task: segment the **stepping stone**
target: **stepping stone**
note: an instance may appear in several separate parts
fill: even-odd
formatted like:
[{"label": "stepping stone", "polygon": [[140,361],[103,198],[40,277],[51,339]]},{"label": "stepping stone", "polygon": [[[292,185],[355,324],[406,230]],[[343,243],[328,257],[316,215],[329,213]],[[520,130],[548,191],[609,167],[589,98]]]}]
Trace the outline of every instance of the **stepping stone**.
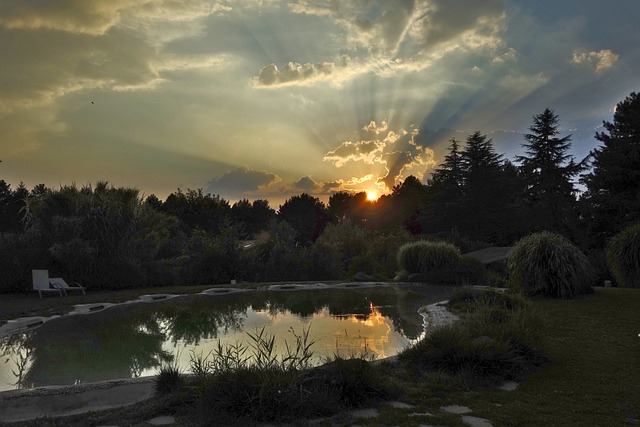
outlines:
[{"label": "stepping stone", "polygon": [[407,416],[412,417],[425,416],[429,416],[430,417],[434,415],[428,412],[423,412],[425,413],[412,413]]},{"label": "stepping stone", "polygon": [[441,407],[442,410],[448,413],[450,413],[460,415],[466,414],[471,412],[473,411],[469,408],[464,406],[458,405],[447,405],[449,406],[445,406]]},{"label": "stepping stone", "polygon": [[507,381],[509,382],[506,382],[501,386],[497,388],[504,391],[512,391],[516,390],[519,385],[520,384],[512,381]]},{"label": "stepping stone", "polygon": [[462,421],[466,424],[472,427],[493,427],[489,420],[483,418],[466,415],[462,415]]},{"label": "stepping stone", "polygon": [[405,403],[397,401],[388,401],[390,402],[385,402],[385,405],[390,406],[394,408],[405,409],[411,409],[415,407],[416,406]]},{"label": "stepping stone", "polygon": [[175,424],[175,418],[172,416],[160,416],[158,417],[157,417],[147,421],[147,423],[154,425],[170,425]]},{"label": "stepping stone", "polygon": [[372,408],[364,408],[366,409],[361,409],[352,411],[351,410],[350,415],[355,418],[374,418],[379,416],[379,412],[376,409]]}]

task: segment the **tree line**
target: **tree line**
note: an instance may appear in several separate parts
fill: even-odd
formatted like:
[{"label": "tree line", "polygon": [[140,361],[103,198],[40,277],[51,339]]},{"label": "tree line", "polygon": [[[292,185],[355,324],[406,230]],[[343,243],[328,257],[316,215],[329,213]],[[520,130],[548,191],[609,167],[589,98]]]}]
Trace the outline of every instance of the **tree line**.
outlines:
[{"label": "tree line", "polygon": [[227,283],[231,280],[321,280],[351,278],[392,278],[396,269],[395,253],[400,245],[414,238],[450,240],[464,251],[489,246],[508,246],[527,234],[544,230],[563,235],[582,248],[605,276],[603,249],[611,237],[625,227],[640,222],[640,96],[633,92],[616,106],[612,122],[605,121],[594,137],[601,143],[586,159],[576,160],[570,155],[571,135],[561,135],[559,116],[550,108],[535,116],[522,142],[523,153],[511,161],[495,151],[491,138],[477,131],[462,141],[451,139],[445,159],[424,183],[411,175],[375,202],[368,201],[365,193],[336,192],[326,204],[306,193],[289,198],[275,211],[266,200],[241,200],[232,205],[221,197],[198,190],[177,190],[162,201],[154,195],[143,197],[137,189],[111,186],[105,181],[79,188],[74,185],[51,189],[41,184],[30,190],[20,183],[15,189],[0,179],[0,292],[31,288],[30,269],[43,268],[98,289],[154,285]]}]

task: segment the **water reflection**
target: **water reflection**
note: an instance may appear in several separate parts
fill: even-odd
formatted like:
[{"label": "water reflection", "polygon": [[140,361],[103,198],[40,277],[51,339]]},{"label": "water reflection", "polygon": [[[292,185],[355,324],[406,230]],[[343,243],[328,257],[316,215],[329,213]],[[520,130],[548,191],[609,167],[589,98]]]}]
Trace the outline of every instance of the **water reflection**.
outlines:
[{"label": "water reflection", "polygon": [[3,338],[0,342],[0,390],[37,386],[69,384],[153,375],[161,363],[176,360],[186,371],[190,352],[206,354],[221,340],[224,344],[247,341],[246,331],[253,331],[263,327],[277,338],[279,348],[284,349],[284,340],[291,342],[290,328],[298,332],[310,326],[311,339],[317,341],[313,348],[317,363],[335,354],[345,356],[364,353],[380,358],[394,354],[423,333],[422,321],[416,310],[420,306],[433,301],[427,296],[402,288],[391,287],[382,289],[279,292],[260,291],[216,296],[187,296],[149,304],[126,304],[88,315],[66,316],[46,323],[36,330]]}]

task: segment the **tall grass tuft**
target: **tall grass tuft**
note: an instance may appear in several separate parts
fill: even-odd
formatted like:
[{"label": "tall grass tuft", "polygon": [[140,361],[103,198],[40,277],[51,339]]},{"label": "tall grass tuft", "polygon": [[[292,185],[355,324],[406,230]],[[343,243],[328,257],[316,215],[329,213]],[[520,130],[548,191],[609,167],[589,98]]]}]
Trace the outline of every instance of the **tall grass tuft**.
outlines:
[{"label": "tall grass tuft", "polygon": [[459,249],[450,243],[444,242],[435,242],[423,240],[402,245],[399,249],[397,257],[399,267],[408,274],[426,274],[434,270],[457,266],[461,261],[462,257]]},{"label": "tall grass tuft", "polygon": [[508,258],[507,265],[509,276],[509,284],[513,289],[521,291],[527,295],[540,295],[558,298],[569,298],[579,295],[589,293],[594,279],[594,273],[587,258],[580,250],[564,237],[547,232],[541,232],[532,234],[523,238],[515,244]]},{"label": "tall grass tuft", "polygon": [[611,273],[619,286],[631,288],[640,288],[640,224],[636,224],[626,228],[612,238],[608,244],[606,250],[607,265]]},{"label": "tall grass tuft", "polygon": [[183,379],[182,374],[176,362],[165,362],[160,368],[155,380],[155,388],[156,394],[163,395],[175,393],[180,389],[184,382]]},{"label": "tall grass tuft", "polygon": [[364,359],[337,359],[316,369],[311,366],[313,341],[309,337],[309,328],[298,334],[290,330],[296,340],[291,344],[285,343],[284,352],[276,351],[276,338],[265,332],[264,328],[248,334],[249,342],[226,346],[219,344],[207,356],[191,354],[191,369],[196,379],[197,405],[195,418],[207,425],[261,421],[281,423],[299,422],[306,418],[332,415],[344,408],[354,406],[374,398],[384,395],[385,385],[373,367]]},{"label": "tall grass tuft", "polygon": [[399,355],[399,360],[414,369],[442,372],[448,375],[460,377],[467,386],[474,387],[493,385],[506,380],[519,380],[532,370],[549,362],[542,347],[539,317],[529,309],[508,309],[506,305],[488,299],[483,302],[476,303],[474,310],[466,314],[456,323],[436,328],[429,332],[425,338]]},{"label": "tall grass tuft", "polygon": [[480,290],[466,287],[457,291],[450,297],[447,305],[449,310],[453,312],[462,314],[474,311],[480,307],[487,306],[501,307],[507,310],[518,310],[530,307],[530,301],[519,293],[510,293],[487,290]]}]

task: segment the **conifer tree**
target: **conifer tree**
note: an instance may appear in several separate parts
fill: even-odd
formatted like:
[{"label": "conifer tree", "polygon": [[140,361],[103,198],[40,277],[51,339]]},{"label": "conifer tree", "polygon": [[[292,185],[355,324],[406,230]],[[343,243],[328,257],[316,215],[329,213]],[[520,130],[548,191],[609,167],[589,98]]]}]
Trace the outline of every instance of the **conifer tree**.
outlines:
[{"label": "conifer tree", "polygon": [[526,184],[526,200],[532,209],[537,223],[533,225],[534,229],[546,230],[566,234],[573,228],[576,220],[575,213],[576,202],[574,186],[572,180],[580,171],[582,167],[567,153],[571,146],[571,135],[559,138],[559,124],[558,117],[553,110],[546,108],[543,113],[534,116],[530,132],[524,136],[526,141],[523,145],[526,151],[526,155],[516,157]]},{"label": "conifer tree", "polygon": [[583,197],[583,215],[590,225],[592,233],[592,245],[602,247],[610,237],[630,224],[640,222],[640,94],[632,93],[624,100],[617,104],[612,122],[602,122],[606,132],[597,132],[595,138],[603,144],[590,153],[592,171],[582,177],[582,183],[588,188]]}]

